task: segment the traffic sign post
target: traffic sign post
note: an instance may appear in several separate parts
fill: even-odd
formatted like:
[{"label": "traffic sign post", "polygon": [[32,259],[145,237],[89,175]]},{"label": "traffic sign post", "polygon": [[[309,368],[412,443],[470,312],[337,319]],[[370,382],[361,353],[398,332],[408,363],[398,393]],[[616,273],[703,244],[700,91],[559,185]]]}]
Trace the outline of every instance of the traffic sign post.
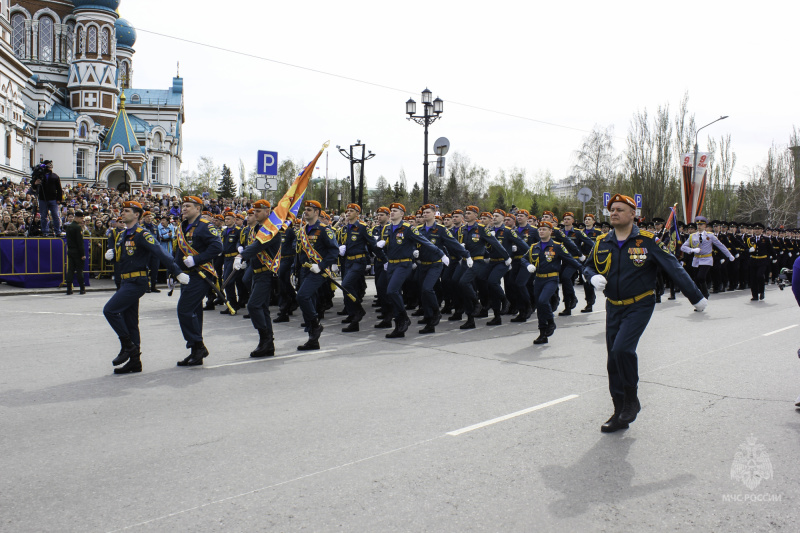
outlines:
[{"label": "traffic sign post", "polygon": [[277,177],[256,177],[256,189],[266,192],[272,192],[277,191],[277,187],[278,183]]},{"label": "traffic sign post", "polygon": [[607,207],[609,202],[611,198],[611,196],[610,192],[604,192],[603,195],[603,215],[607,217],[611,215]]},{"label": "traffic sign post", "polygon": [[642,194],[637,193],[634,195],[634,199],[636,204],[636,208],[639,210],[643,209],[642,208]]},{"label": "traffic sign post", "polygon": [[585,218],[585,205],[592,197],[592,191],[587,187],[582,187],[578,192],[578,200],[582,202],[582,219]]}]

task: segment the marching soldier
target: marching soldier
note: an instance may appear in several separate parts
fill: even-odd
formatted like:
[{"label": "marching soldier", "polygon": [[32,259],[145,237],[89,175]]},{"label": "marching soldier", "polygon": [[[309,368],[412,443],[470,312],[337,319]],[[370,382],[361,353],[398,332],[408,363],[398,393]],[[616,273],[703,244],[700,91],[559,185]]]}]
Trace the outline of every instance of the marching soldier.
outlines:
[{"label": "marching soldier", "polygon": [[250,357],[255,358],[273,356],[275,352],[273,330],[269,310],[269,304],[272,291],[272,284],[274,277],[279,270],[281,242],[279,234],[268,239],[266,234],[260,230],[269,216],[271,209],[270,203],[266,200],[261,199],[253,203],[254,214],[257,223],[254,229],[255,238],[243,251],[234,258],[232,268],[238,271],[242,269],[245,263],[250,264],[253,272],[250,294],[247,307],[253,326],[259,332],[259,342],[255,350],[250,353]]},{"label": "marching soldier", "polygon": [[121,346],[120,352],[112,362],[113,366],[125,365],[114,370],[114,374],[141,373],[141,342],[138,321],[139,300],[148,289],[148,266],[151,262],[151,257],[156,257],[183,285],[190,282],[189,276],[182,271],[158,244],[152,234],[140,226],[139,222],[144,211],[140,203],[133,201],[123,202],[122,219],[126,229],[120,232],[112,247],[106,251],[105,258],[110,261],[115,258],[120,280],[120,287],[104,306],[103,313],[112,328],[119,337]]},{"label": "marching soldier", "polygon": [[633,224],[636,208],[636,202],[631,197],[615,194],[607,205],[613,227],[612,231],[597,238],[591,255],[584,268],[585,277],[599,290],[603,290],[607,298],[606,309],[606,342],[608,354],[607,367],[610,391],[614,407],[614,414],[601,428],[601,432],[612,432],[625,428],[636,419],[641,406],[637,396],[638,376],[637,344],[655,308],[654,290],[658,265],[679,286],[681,291],[692,303],[697,311],[703,311],[708,303],[676,258],[656,243],[654,234],[640,229]]},{"label": "marching soldier", "polygon": [[[148,266],[150,285],[146,292],[151,293],[160,293],[161,291],[156,287],[158,278],[159,258],[153,255],[150,260],[151,262]],[[157,226],[153,220],[151,211],[145,211],[141,226],[157,239],[159,234]]]},{"label": "marching soldier", "polygon": [[[587,253],[595,243],[580,231],[573,228],[575,218],[573,212],[565,212],[562,217],[562,221],[564,225],[562,232],[565,238],[571,240],[577,250],[577,255],[573,250],[573,258],[582,263],[585,258],[585,254],[583,251],[584,247]],[[574,282],[581,267],[575,268],[569,264],[562,264],[562,271],[560,275],[560,279],[565,306],[564,310],[558,316],[570,316],[572,309],[576,306],[578,301],[574,287]]]},{"label": "marching soldier", "polygon": [[421,295],[421,304],[424,312],[422,322],[426,326],[418,333],[423,334],[435,333],[435,329],[441,318],[438,300],[434,288],[442,273],[444,268],[449,266],[452,261],[469,255],[444,225],[437,222],[435,216],[436,206],[432,204],[427,204],[422,207],[424,224],[418,228],[422,236],[426,238],[444,254],[441,258],[429,248],[425,247],[414,251],[419,260],[419,265],[418,269],[422,294]]},{"label": "marching soldier", "polygon": [[769,239],[763,236],[764,225],[761,223],[756,223],[753,227],[753,235],[746,238],[746,243],[748,247],[749,257],[749,280],[752,297],[750,301],[764,300],[765,284],[765,278],[766,272],[773,254],[773,249]]},{"label": "marching soldier", "polygon": [[297,292],[297,300],[303,315],[305,330],[309,335],[308,340],[305,344],[298,346],[297,350],[316,350],[320,348],[319,339],[324,328],[319,321],[317,309],[317,303],[319,288],[324,284],[326,279],[323,275],[336,261],[338,254],[338,244],[332,229],[324,225],[319,218],[323,207],[319,202],[312,200],[305,201],[303,216],[306,223],[304,227],[295,227],[297,238],[297,253],[299,260],[299,288]]},{"label": "marching soldier", "polygon": [[175,251],[175,262],[190,279],[189,283],[181,286],[181,292],[177,307],[178,320],[187,348],[191,349],[190,355],[176,364],[180,366],[195,366],[203,364],[203,359],[210,354],[203,342],[202,330],[203,324],[203,299],[209,291],[209,285],[216,283],[216,272],[212,265],[214,260],[222,251],[221,234],[213,220],[201,215],[203,203],[201,199],[195,196],[185,196],[181,208],[182,221],[177,230],[177,247]]},{"label": "marching soldier", "polygon": [[374,253],[377,257],[384,254],[376,247],[374,239],[370,237],[368,227],[359,219],[361,212],[361,208],[358,204],[352,203],[347,205],[345,214],[346,224],[341,229],[341,237],[338,254],[344,258],[343,263],[342,288],[358,299],[355,302],[345,296],[344,301],[345,310],[348,316],[345,320],[350,324],[341,330],[345,332],[359,332],[359,323],[366,313],[362,305],[362,286],[365,282],[366,268],[369,262],[369,254]]},{"label": "marching soldier", "polygon": [[67,295],[73,295],[73,283],[76,273],[79,279],[80,295],[86,294],[85,283],[85,278],[83,269],[86,258],[84,241],[82,227],[84,216],[83,211],[76,211],[72,222],[65,229],[66,236],[65,241],[67,252],[67,266],[65,280],[67,287]]},{"label": "marching soldier", "polygon": [[[280,229],[281,247],[281,259],[278,274],[279,300],[279,309],[278,316],[272,321],[276,323],[289,322],[289,315],[298,307],[295,288],[292,285],[291,278],[292,272],[295,267],[296,251],[296,232],[294,228],[290,226],[285,226]],[[298,223],[290,212],[288,219],[292,224]]]},{"label": "marching soldier", "polygon": [[682,251],[693,254],[692,265],[695,270],[695,275],[694,279],[695,283],[705,298],[709,298],[709,293],[706,279],[713,264],[712,251],[713,247],[717,247],[721,252],[725,254],[729,261],[733,262],[735,259],[728,249],[722,244],[716,236],[711,233],[706,232],[707,220],[704,216],[697,216],[695,219],[697,226],[697,232],[690,234],[688,238],[681,247]]},{"label": "marching soldier", "polygon": [[[241,228],[235,225],[235,214],[231,211],[226,211],[224,217],[226,227],[222,234],[223,248],[222,252],[224,261],[222,279],[226,281],[233,271],[234,260],[241,253],[238,251]],[[225,287],[226,296],[230,304],[236,309],[242,308],[236,296],[236,285],[234,281],[230,281]],[[230,314],[230,310],[226,307],[220,314]],[[236,277],[242,275],[237,272]],[[243,295],[239,294],[240,300]]]},{"label": "marching soldier", "polygon": [[[386,272],[385,268],[386,260],[384,255],[380,255],[374,254],[373,267],[377,301],[373,306],[381,309],[382,316],[379,320],[384,320],[384,318],[390,316],[390,305],[386,297]],[[376,241],[380,240],[382,229],[389,220],[389,216],[390,212],[388,207],[382,206],[376,210],[374,227],[370,231],[370,235]]]},{"label": "marching soldier", "polygon": [[529,224],[530,217],[529,211],[520,208],[515,215],[517,226],[515,230],[517,237],[523,241],[525,245],[524,249],[517,246],[515,251],[512,246],[512,265],[511,276],[515,289],[511,291],[514,295],[516,306],[519,314],[510,320],[512,322],[525,322],[531,317],[533,310],[531,302],[532,295],[531,274],[522,264],[522,259],[527,252],[528,248],[539,241],[538,230]]},{"label": "marching soldier", "polygon": [[491,300],[494,318],[488,322],[486,326],[502,325],[501,315],[502,305],[506,295],[499,283],[510,270],[513,261],[512,254],[527,253],[528,244],[519,237],[515,231],[505,225],[506,212],[498,208],[492,212],[492,229],[495,238],[502,246],[504,250],[498,250],[493,247],[489,250],[490,262],[488,280],[489,289],[492,296]]},{"label": "marching soldier", "polygon": [[580,263],[569,253],[564,245],[551,240],[554,225],[551,221],[543,220],[538,227],[539,241],[531,246],[526,255],[522,259],[522,263],[529,273],[535,274],[534,287],[534,302],[536,306],[540,335],[534,340],[534,344],[543,344],[548,342],[548,337],[552,335],[556,328],[551,302],[552,294],[558,290],[558,284],[562,263],[568,264],[575,268],[581,268]]},{"label": "marching soldier", "polygon": [[[395,324],[394,330],[386,335],[387,338],[403,338],[410,324],[401,292],[403,285],[412,273],[412,261],[416,248],[415,243],[423,251],[441,259],[445,265],[449,262],[449,257],[428,241],[411,222],[404,221],[405,205],[393,202],[390,206],[390,222],[384,226],[381,233],[381,240],[377,242],[377,247],[383,250],[388,261],[385,265],[387,275],[386,296],[391,305]],[[385,319],[375,327],[387,327]]]},{"label": "marching soldier", "polygon": [[[596,239],[602,232],[595,227],[596,220],[594,214],[585,214],[584,219],[585,228],[583,231],[584,235],[591,241],[589,248],[583,255],[587,255],[592,248]],[[583,313],[587,313],[592,312],[596,299],[596,294],[594,286],[587,281],[583,285],[586,304],[585,308],[580,311]],[[663,224],[663,219],[654,219],[654,223],[658,224],[657,220],[661,220]],[[660,292],[663,294],[663,285]],[[661,295],[656,295],[659,300]]]}]

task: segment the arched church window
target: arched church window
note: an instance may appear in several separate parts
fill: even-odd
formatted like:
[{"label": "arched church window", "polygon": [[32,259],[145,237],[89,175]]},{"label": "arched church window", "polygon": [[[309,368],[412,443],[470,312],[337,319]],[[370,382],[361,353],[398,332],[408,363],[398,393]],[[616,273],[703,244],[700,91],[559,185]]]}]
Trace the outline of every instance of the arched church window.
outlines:
[{"label": "arched church window", "polygon": [[124,61],[119,64],[119,73],[120,87],[124,89],[128,87],[128,63]]},{"label": "arched church window", "polygon": [[141,98],[138,94],[134,94],[131,99],[131,102],[134,103],[139,103],[141,102]]},{"label": "arched church window", "polygon": [[66,59],[69,63],[74,59],[74,48],[75,30],[75,26],[72,22],[67,25],[66,36]]},{"label": "arched church window", "polygon": [[109,54],[108,46],[109,48],[109,30],[104,28],[101,32],[101,44],[100,48],[101,54]]},{"label": "arched church window", "polygon": [[12,44],[15,56],[19,58],[23,58],[25,54],[25,16],[19,13],[12,16]]},{"label": "arched church window", "polygon": [[114,158],[120,161],[123,155],[123,152],[121,147],[118,146],[114,148]]},{"label": "arched church window", "polygon": [[87,128],[86,123],[82,123],[80,124],[79,133],[79,138],[84,139],[86,139],[88,135],[88,131]]},{"label": "arched church window", "polygon": [[161,147],[162,141],[160,132],[153,135],[153,149],[156,150],[161,150]]},{"label": "arched church window", "polygon": [[39,60],[49,62],[53,60],[53,19],[46,17],[39,18]]},{"label": "arched church window", "polygon": [[97,28],[92,26],[93,27],[89,27],[87,34],[87,53],[97,53]]},{"label": "arched church window", "polygon": [[85,31],[83,27],[80,27],[78,31],[78,52],[79,54],[83,54],[85,50]]}]

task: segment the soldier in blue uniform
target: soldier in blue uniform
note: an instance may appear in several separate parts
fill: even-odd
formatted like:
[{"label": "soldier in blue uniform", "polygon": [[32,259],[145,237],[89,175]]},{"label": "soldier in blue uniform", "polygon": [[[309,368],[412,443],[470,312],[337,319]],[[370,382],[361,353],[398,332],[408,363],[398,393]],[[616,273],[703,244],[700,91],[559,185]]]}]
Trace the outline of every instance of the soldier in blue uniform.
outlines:
[{"label": "soldier in blue uniform", "polygon": [[[386,255],[388,261],[385,266],[387,275],[386,296],[391,305],[395,324],[394,330],[386,335],[387,338],[395,338],[404,337],[411,322],[407,314],[401,291],[404,284],[412,273],[412,261],[416,248],[415,244],[419,245],[420,253],[427,253],[426,257],[441,259],[445,254],[420,233],[418,229],[410,222],[402,220],[405,213],[405,205],[393,202],[390,206],[390,221],[382,228],[381,239],[377,243],[378,248],[382,249]],[[386,319],[379,325],[385,325]]]},{"label": "soldier in blue uniform", "polygon": [[246,263],[252,266],[253,276],[247,308],[253,325],[259,334],[259,342],[255,350],[250,353],[250,357],[256,358],[273,356],[275,352],[273,330],[270,318],[269,308],[273,279],[279,270],[281,241],[279,234],[267,240],[265,235],[260,230],[270,214],[271,206],[267,200],[260,199],[253,204],[254,213],[257,223],[254,229],[255,238],[241,253],[234,258],[232,269],[241,270]]},{"label": "soldier in blue uniform", "polygon": [[[297,298],[299,306],[302,312],[306,331],[309,337],[305,344],[298,346],[297,350],[316,350],[320,348],[319,339],[324,328],[319,321],[317,310],[318,291],[327,279],[321,275],[337,261],[339,246],[332,229],[324,225],[320,220],[321,204],[313,200],[309,200],[304,203],[303,217],[306,223],[304,227],[294,227],[297,234],[297,251],[299,262],[299,288],[297,292]],[[311,267],[303,266],[307,264]]]},{"label": "soldier in blue uniform", "polygon": [[603,290],[607,298],[606,309],[606,340],[608,356],[607,367],[610,391],[614,407],[614,414],[600,429],[604,432],[612,432],[625,428],[636,419],[640,406],[637,394],[638,376],[637,344],[649,321],[655,306],[654,289],[658,266],[678,285],[681,291],[692,303],[697,311],[703,311],[708,303],[676,258],[665,250],[656,242],[654,234],[640,229],[633,224],[636,208],[636,202],[631,197],[615,194],[607,204],[613,230],[597,238],[590,257],[584,268],[585,277],[599,290]]},{"label": "soldier in blue uniform", "polygon": [[487,322],[487,326],[502,325],[501,312],[503,303],[506,298],[500,282],[509,271],[513,262],[512,254],[527,253],[528,245],[518,235],[515,231],[505,225],[506,212],[499,208],[492,211],[492,224],[491,229],[495,238],[500,244],[502,249],[490,247],[489,252],[489,273],[487,277],[492,310],[494,315],[493,319]]},{"label": "soldier in blue uniform", "polygon": [[[387,284],[385,267],[386,261],[385,255],[374,255],[373,266],[377,301],[372,306],[379,307],[383,317],[388,317],[390,312],[390,305],[386,296],[386,286]],[[381,206],[376,210],[374,227],[370,231],[371,237],[376,241],[381,240],[380,236],[383,228],[389,222],[389,207]]]},{"label": "soldier in blue uniform", "polygon": [[189,279],[157,243],[153,235],[138,224],[144,211],[139,202],[123,202],[122,219],[127,228],[118,234],[116,240],[104,255],[107,260],[115,259],[121,286],[104,306],[103,314],[120,339],[121,351],[111,363],[115,366],[128,363],[114,370],[114,374],[123,374],[141,372],[142,368],[140,347],[141,343],[138,321],[139,300],[148,288],[148,278],[147,269],[152,257],[156,257],[183,284],[188,283]]},{"label": "soldier in blue uniform", "polygon": [[[272,321],[276,323],[289,322],[289,315],[298,307],[296,293],[295,289],[292,284],[291,277],[293,269],[295,269],[296,251],[296,232],[293,226],[285,226],[280,230],[281,248],[281,259],[279,267],[277,283],[278,283],[279,305],[278,316]],[[296,224],[296,219],[290,212],[287,220],[292,224]]]},{"label": "soldier in blue uniform", "polygon": [[[493,235],[491,229],[477,222],[480,211],[477,206],[472,205],[465,208],[464,215],[465,224],[460,227],[457,234],[457,238],[460,244],[469,252],[470,256],[460,263],[453,277],[453,281],[457,288],[457,295],[460,302],[459,307],[467,312],[468,319],[459,329],[475,329],[474,317],[480,310],[480,304],[473,284],[476,279],[488,280],[489,268],[488,263],[483,259],[488,259],[487,246],[492,246],[504,260],[511,260],[510,256],[506,250]],[[449,317],[449,321],[461,320],[461,314],[457,313]]]},{"label": "soldier in blue uniform", "polygon": [[435,333],[435,329],[441,318],[438,299],[435,290],[435,285],[440,278],[444,268],[450,265],[452,258],[458,259],[469,257],[468,252],[462,247],[445,226],[436,221],[436,206],[432,204],[427,204],[422,207],[423,224],[418,227],[420,234],[436,246],[443,255],[435,254],[429,247],[421,247],[415,252],[419,261],[418,269],[421,288],[421,304],[423,311],[423,322],[426,326],[418,332],[424,334]]},{"label": "soldier in blue uniform", "polygon": [[[444,294],[444,306],[441,313],[446,314],[454,313],[460,315],[463,311],[460,300],[457,296],[457,284],[453,282],[453,277],[459,264],[459,256],[452,254],[449,255],[449,265],[443,268],[443,272],[441,278],[442,287]],[[455,237],[462,223],[463,211],[459,209],[455,209],[450,215],[448,231]]]},{"label": "soldier in blue uniform", "polygon": [[[224,215],[224,222],[226,227],[222,232],[222,237],[223,247],[222,251],[223,259],[223,270],[222,279],[226,281],[233,271],[234,260],[240,252],[238,251],[241,228],[235,224],[236,217],[233,211],[226,211]],[[237,299],[235,281],[231,280],[225,287],[226,298],[234,309],[238,309],[242,307]],[[230,314],[230,310],[226,307],[220,314]],[[241,275],[238,271],[236,277]]]},{"label": "soldier in blue uniform", "polygon": [[[583,231],[584,235],[589,238],[589,245],[587,249],[581,249],[583,255],[588,255],[593,248],[596,238],[602,233],[599,229],[595,227],[596,219],[594,214],[585,214],[584,219],[585,228]],[[594,286],[586,280],[587,281],[583,284],[586,306],[580,311],[583,313],[587,313],[592,312],[596,299],[596,294]],[[663,294],[663,286],[661,291]]]},{"label": "soldier in blue uniform", "polygon": [[344,305],[347,316],[345,322],[350,324],[341,330],[347,332],[359,332],[359,323],[366,313],[362,305],[362,286],[365,282],[366,268],[370,260],[370,253],[380,256],[384,253],[376,247],[376,241],[369,234],[368,228],[359,218],[361,214],[361,208],[358,204],[352,203],[347,205],[345,214],[346,224],[341,227],[341,238],[339,248],[339,255],[343,257],[343,272],[342,285],[345,290],[358,299],[354,302],[348,297],[344,297]]},{"label": "soldier in blue uniform", "polygon": [[552,296],[558,289],[560,272],[564,263],[576,268],[580,268],[580,263],[569,253],[564,245],[553,240],[552,235],[554,226],[552,222],[543,219],[538,226],[539,241],[531,246],[526,254],[522,259],[522,264],[530,274],[535,274],[534,285],[534,302],[537,312],[539,336],[534,340],[534,344],[543,344],[548,342],[548,337],[552,335],[556,328],[551,301]]},{"label": "soldier in blue uniform", "polygon": [[[106,232],[107,242],[107,249],[114,249],[119,233],[125,230],[124,223],[120,217],[116,221],[112,220],[110,229]],[[113,275],[116,288],[118,291],[121,286],[121,281],[118,262],[114,260],[113,255],[112,258],[107,261],[113,261]]]},{"label": "soldier in blue uniform", "polygon": [[[150,285],[147,292],[158,293],[162,292],[157,287],[159,262],[159,258],[153,255],[148,266]],[[145,211],[142,221],[141,226],[145,229],[158,240],[158,228],[152,217],[152,213],[149,211]]]},{"label": "soldier in blue uniform", "polygon": [[221,233],[212,219],[201,215],[203,203],[201,199],[195,196],[185,196],[182,203],[181,212],[183,220],[177,230],[177,246],[174,252],[175,263],[190,277],[189,283],[181,286],[181,292],[177,307],[178,320],[187,348],[191,349],[190,355],[176,364],[180,366],[195,366],[203,364],[203,359],[210,354],[203,342],[202,328],[203,324],[203,298],[209,291],[209,282],[216,283],[216,273],[212,265],[214,260],[222,251]]},{"label": "soldier in blue uniform", "polygon": [[514,302],[519,313],[516,317],[512,318],[511,322],[524,323],[531,317],[533,310],[531,302],[532,293],[529,289],[531,274],[522,264],[522,259],[532,245],[539,240],[538,230],[529,224],[530,213],[524,209],[519,209],[515,216],[517,225],[514,230],[519,238],[526,244],[525,248],[513,250],[511,277],[516,287],[514,294]]}]

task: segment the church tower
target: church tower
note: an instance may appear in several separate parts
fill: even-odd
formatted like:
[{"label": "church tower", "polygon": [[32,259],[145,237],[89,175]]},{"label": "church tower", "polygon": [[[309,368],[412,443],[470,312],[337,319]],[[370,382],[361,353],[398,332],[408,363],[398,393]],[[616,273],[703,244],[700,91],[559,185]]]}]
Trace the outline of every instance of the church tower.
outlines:
[{"label": "church tower", "polygon": [[117,43],[115,24],[118,18],[117,9],[121,0],[74,0],[75,31],[76,43],[74,59],[70,68],[67,88],[69,95],[68,106],[79,114],[88,114],[99,124],[110,127],[116,116],[118,91],[117,80],[116,47]]}]

